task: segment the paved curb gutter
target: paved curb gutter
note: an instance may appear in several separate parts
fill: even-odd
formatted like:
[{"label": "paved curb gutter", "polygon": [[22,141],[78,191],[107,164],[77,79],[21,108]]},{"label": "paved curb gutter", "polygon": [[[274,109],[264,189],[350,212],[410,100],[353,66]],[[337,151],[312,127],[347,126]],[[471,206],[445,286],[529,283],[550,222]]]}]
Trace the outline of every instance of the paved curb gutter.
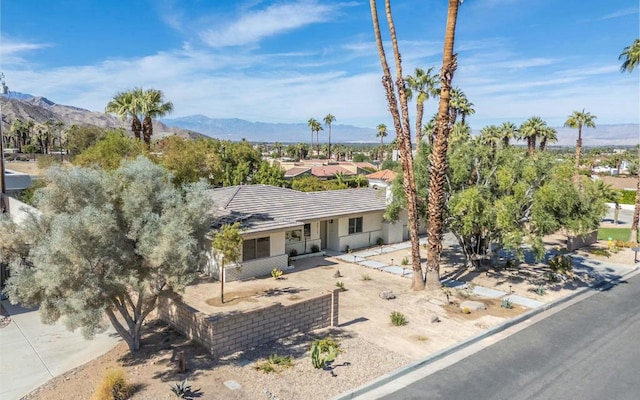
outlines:
[{"label": "paved curb gutter", "polygon": [[582,295],[591,290],[606,290],[616,285],[626,278],[640,272],[640,267],[636,266],[631,270],[621,275],[620,278],[613,280],[602,280],[591,285],[585,287],[567,296],[546,304],[505,322],[495,327],[459,343],[453,345],[425,358],[386,374],[360,387],[332,398],[332,400],[343,400],[352,399],[356,397],[367,393],[401,377],[439,360],[495,334],[501,332],[538,314],[566,303]]}]

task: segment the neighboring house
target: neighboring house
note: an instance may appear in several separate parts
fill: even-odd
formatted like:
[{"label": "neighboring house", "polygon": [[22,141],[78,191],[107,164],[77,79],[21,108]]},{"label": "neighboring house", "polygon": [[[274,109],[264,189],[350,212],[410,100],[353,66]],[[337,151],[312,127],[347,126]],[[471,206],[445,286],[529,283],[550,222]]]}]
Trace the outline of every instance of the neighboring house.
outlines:
[{"label": "neighboring house", "polygon": [[373,188],[385,188],[390,187],[397,176],[397,173],[391,170],[385,169],[377,172],[365,175],[369,182],[369,186]]},{"label": "neighboring house", "polygon": [[[274,267],[283,269],[288,265],[289,255],[301,255],[326,250],[336,252],[376,245],[380,237],[385,244],[402,242],[408,238],[406,213],[396,223],[384,222],[383,217],[386,206],[385,191],[372,189],[353,189],[317,192],[301,192],[289,189],[265,185],[242,185],[209,190],[209,196],[213,203],[218,217],[217,225],[237,222],[241,223],[243,242],[240,266],[225,267],[225,280],[230,281],[268,275]],[[209,266],[209,272],[217,278],[219,267],[215,256]]]},{"label": "neighboring house", "polygon": [[311,175],[311,168],[309,167],[294,167],[287,170],[285,170],[284,177],[284,178],[289,180],[300,177],[305,176]]},{"label": "neighboring house", "polygon": [[338,172],[345,176],[354,176],[360,174],[366,174],[370,171],[376,169],[375,165],[365,162],[348,162],[313,159],[311,160],[303,160],[295,162],[289,161],[282,161],[277,164],[285,171],[285,179],[291,179],[306,175],[311,175],[324,180],[329,179],[333,179]]}]

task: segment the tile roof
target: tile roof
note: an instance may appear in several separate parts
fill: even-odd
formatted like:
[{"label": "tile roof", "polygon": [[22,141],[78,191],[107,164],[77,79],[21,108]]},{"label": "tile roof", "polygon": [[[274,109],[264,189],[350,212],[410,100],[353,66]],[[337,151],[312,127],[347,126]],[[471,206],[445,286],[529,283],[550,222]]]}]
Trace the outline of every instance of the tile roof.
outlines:
[{"label": "tile roof", "polygon": [[301,192],[289,189],[265,185],[242,185],[209,190],[208,195],[214,204],[214,208],[223,219],[238,220],[245,221],[249,225],[246,232],[253,232],[280,229],[284,227],[297,226],[306,221],[335,218],[341,216],[385,210],[385,192],[368,188],[339,190],[315,192]]},{"label": "tile roof", "polygon": [[294,167],[285,171],[284,176],[286,178],[288,178],[295,177],[310,171],[312,169],[309,167]]},{"label": "tile roof", "polygon": [[338,165],[325,165],[323,166],[315,166],[311,168],[311,172],[313,176],[320,177],[334,177],[337,173],[341,173],[346,176],[356,175],[351,171]]},{"label": "tile roof", "polygon": [[385,169],[386,170],[377,171],[377,172],[366,175],[367,180],[368,179],[376,179],[381,180],[387,182],[392,182],[397,177],[397,173],[391,170]]}]

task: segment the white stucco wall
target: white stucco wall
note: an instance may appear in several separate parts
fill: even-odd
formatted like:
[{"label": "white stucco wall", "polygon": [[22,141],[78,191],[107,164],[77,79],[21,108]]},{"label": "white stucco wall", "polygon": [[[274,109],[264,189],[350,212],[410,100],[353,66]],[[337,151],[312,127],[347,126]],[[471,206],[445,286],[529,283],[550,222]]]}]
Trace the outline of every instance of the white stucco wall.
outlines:
[{"label": "white stucco wall", "polygon": [[[339,218],[338,223],[338,237],[339,239],[338,248],[334,248],[334,250],[344,251],[348,245],[350,249],[355,249],[372,246],[376,245],[377,238],[381,236],[384,240],[382,227],[383,219],[382,217],[383,211],[364,214],[356,214]],[[363,230],[361,233],[349,234],[349,218],[363,217]]]},{"label": "white stucco wall", "polygon": [[21,224],[28,216],[30,211],[40,216],[40,212],[39,210],[20,201],[12,197],[4,195],[4,199],[8,209],[9,215],[13,222],[17,224]]}]

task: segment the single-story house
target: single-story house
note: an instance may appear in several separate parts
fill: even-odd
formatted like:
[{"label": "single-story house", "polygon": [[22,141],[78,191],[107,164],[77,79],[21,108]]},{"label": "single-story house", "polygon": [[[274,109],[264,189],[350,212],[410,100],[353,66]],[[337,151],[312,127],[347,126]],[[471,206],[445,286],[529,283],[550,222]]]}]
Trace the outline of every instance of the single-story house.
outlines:
[{"label": "single-story house", "polygon": [[397,176],[397,173],[389,169],[385,169],[366,175],[370,187],[375,188],[383,188],[390,187]]},{"label": "single-story house", "polygon": [[[397,243],[408,239],[407,220],[406,213],[396,222],[384,221],[383,216],[387,203],[386,191],[368,188],[313,192],[303,192],[266,185],[243,185],[212,189],[208,193],[217,216],[217,225],[237,222],[241,223],[242,255],[237,265],[225,267],[225,282],[267,275],[275,268],[283,269],[288,266],[289,257],[321,251],[341,252],[376,245],[380,241],[386,244]],[[208,267],[208,272],[218,279],[219,273],[219,259],[214,254]]]}]

